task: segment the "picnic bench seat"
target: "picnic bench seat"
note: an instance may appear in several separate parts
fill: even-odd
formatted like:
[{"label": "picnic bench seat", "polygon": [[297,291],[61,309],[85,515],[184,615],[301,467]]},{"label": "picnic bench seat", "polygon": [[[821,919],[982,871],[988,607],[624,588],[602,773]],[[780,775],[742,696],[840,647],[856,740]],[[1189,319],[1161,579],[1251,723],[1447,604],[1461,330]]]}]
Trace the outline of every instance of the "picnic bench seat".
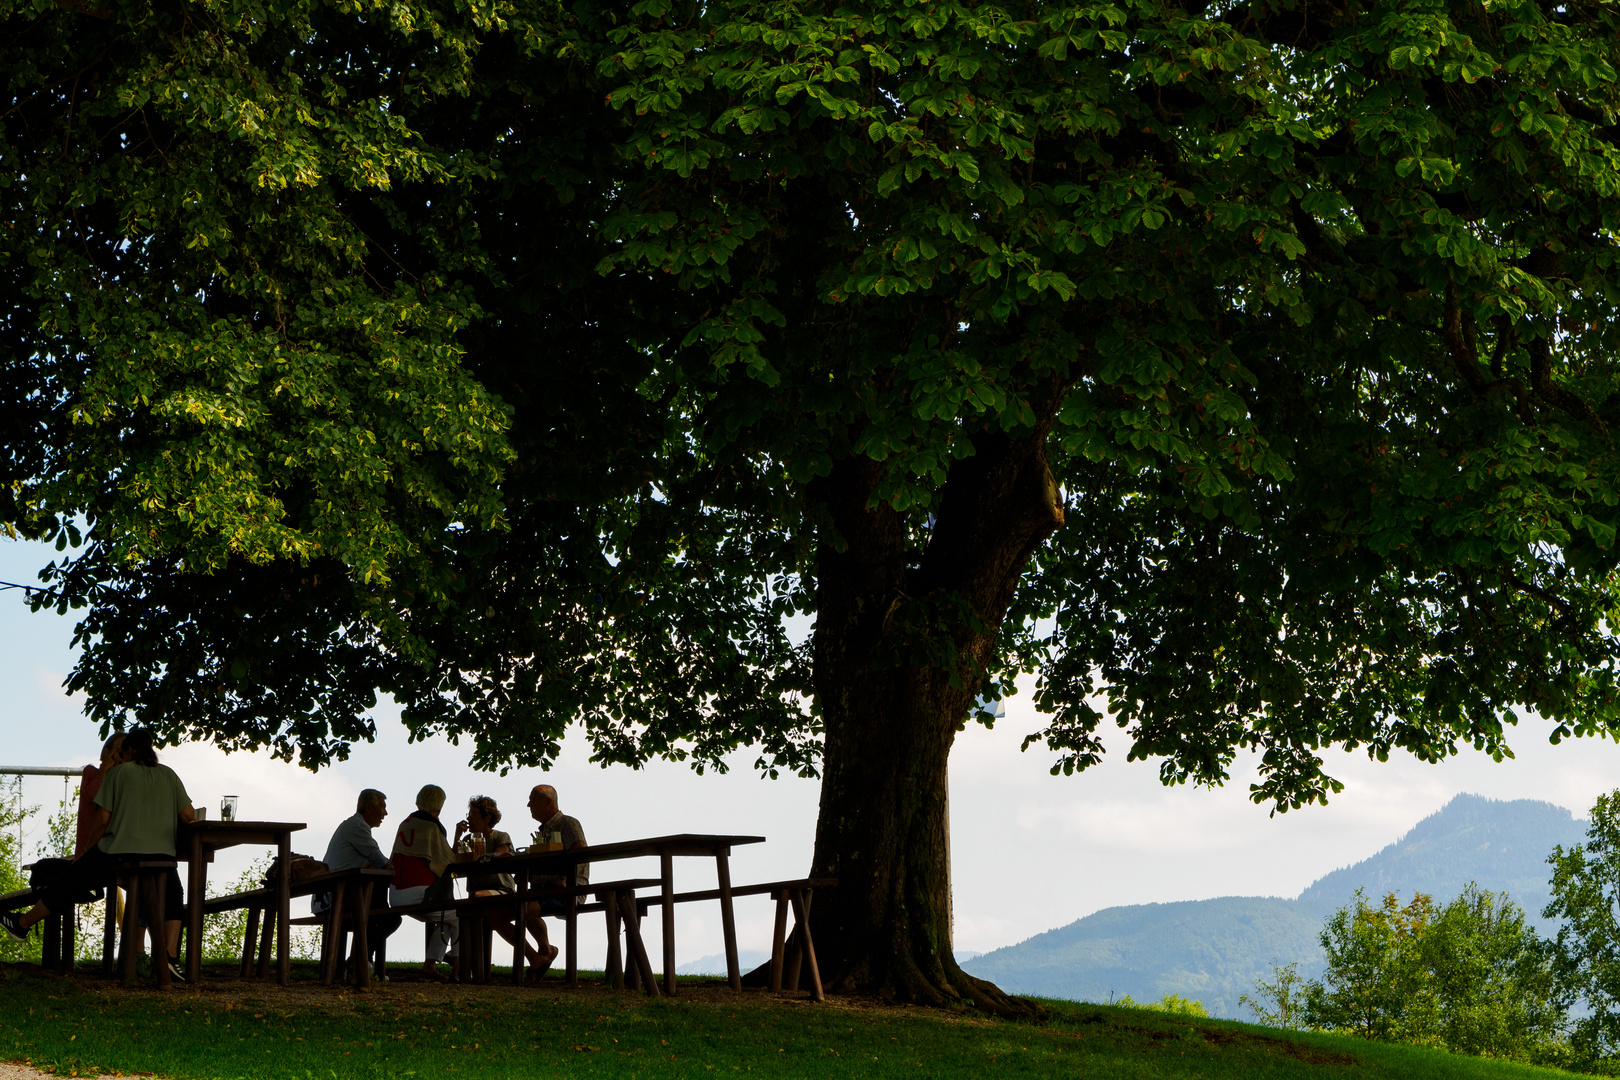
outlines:
[{"label": "picnic bench seat", "polygon": [[[205,915],[245,909],[248,913],[239,968],[240,978],[255,974],[261,977],[268,975],[272,943],[276,927],[277,890],[265,887],[206,899],[203,905]],[[344,903],[342,895],[352,888],[368,890],[391,879],[392,872],[384,869],[357,868],[313,874],[290,883],[290,896],[300,897],[331,891],[339,895],[328,911],[307,918],[289,919],[289,925],[320,925],[328,927],[323,944],[322,983],[329,985],[336,975],[337,947],[329,924],[342,918]],[[370,985],[368,965],[361,975],[362,986]],[[255,973],[255,945],[258,953]]]},{"label": "picnic bench seat", "polygon": [[[561,915],[565,920],[565,975],[571,986],[577,979],[577,946],[575,920],[580,913],[606,912],[608,924],[608,976],[622,990],[624,983],[616,924],[624,922],[631,957],[647,992],[657,997],[649,959],[632,915],[635,911],[635,890],[660,886],[660,879],[625,879],[570,887],[540,887],[495,895],[424,901],[415,904],[389,907],[390,913],[411,916],[430,914],[442,911],[466,912],[473,917],[468,920],[475,928],[473,933],[463,932],[463,963],[487,981],[490,968],[493,929],[487,926],[482,915],[493,909],[549,899],[600,897],[595,903],[579,905]],[[522,948],[521,941],[514,948],[515,953]]]},{"label": "picnic bench seat", "polygon": [[[176,860],[159,858],[148,860],[119,859],[117,876],[126,881],[131,898],[124,911],[123,940],[117,956],[117,968],[126,986],[135,982],[140,943],[139,909],[144,898],[148,913],[157,912],[160,939],[168,872],[177,868]],[[52,912],[43,922],[42,967],[67,974],[73,971],[76,958],[77,903],[70,901],[61,910]],[[103,968],[110,973],[114,966],[113,948],[118,891],[108,882],[103,947]],[[30,888],[0,894],[0,910],[16,910],[33,906],[43,895],[43,891]],[[154,956],[153,973],[159,988],[167,988],[172,980],[166,957],[161,958]]]},{"label": "picnic bench seat", "polygon": [[[771,895],[777,902],[772,942],[770,988],[775,991],[798,989],[801,967],[807,968],[813,996],[816,1001],[824,1001],[824,993],[808,920],[814,889],[837,886],[837,878],[805,878],[674,894],[670,899],[673,904],[719,900],[727,896]],[[663,905],[666,899],[660,895],[637,899],[638,914],[644,916],[649,908]],[[733,942],[728,941],[728,967],[735,971],[737,964]],[[791,937],[787,932],[786,919],[790,905],[793,911],[795,924]]]}]

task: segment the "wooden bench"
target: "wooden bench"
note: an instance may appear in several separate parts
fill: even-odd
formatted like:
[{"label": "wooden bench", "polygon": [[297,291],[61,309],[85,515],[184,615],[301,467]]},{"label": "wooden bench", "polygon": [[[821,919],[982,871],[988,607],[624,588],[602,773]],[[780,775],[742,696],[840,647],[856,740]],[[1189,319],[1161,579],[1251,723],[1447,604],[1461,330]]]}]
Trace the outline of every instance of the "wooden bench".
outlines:
[{"label": "wooden bench", "polygon": [[[726,896],[771,895],[777,900],[772,944],[770,988],[774,991],[798,990],[801,967],[807,968],[813,996],[816,1001],[825,1001],[809,923],[809,915],[814,889],[836,886],[838,880],[827,878],[807,878],[674,894],[671,899],[674,904],[720,900]],[[644,916],[649,908],[663,905],[664,897],[656,896],[637,900],[639,915]],[[728,972],[735,977],[738,967],[734,940],[727,940]],[[795,924],[791,937],[787,932],[787,913],[790,905],[794,915]]]},{"label": "wooden bench", "polygon": [[[577,905],[560,915],[565,924],[565,977],[569,986],[577,984],[577,915],[599,911],[606,912],[608,924],[608,975],[617,989],[625,987],[617,924],[623,922],[632,962],[641,977],[636,979],[650,995],[657,996],[648,956],[632,913],[637,912],[635,890],[660,886],[660,879],[629,879],[570,887],[528,888],[515,893],[421,902],[387,909],[392,913],[411,917],[451,910],[466,916],[461,937],[463,968],[476,974],[473,981],[488,981],[492,964],[491,951],[493,930],[487,926],[488,913],[506,907],[515,915],[529,903],[550,899],[577,899],[594,895],[601,898],[594,904]],[[514,980],[521,980],[524,934],[523,920],[518,918],[515,925]]]},{"label": "wooden bench", "polygon": [[[289,925],[323,925],[322,985],[329,985],[335,981],[345,935],[342,931],[345,909],[371,912],[373,889],[390,881],[393,873],[386,869],[356,868],[317,874],[292,882],[289,893],[295,898],[323,892],[333,892],[333,903],[326,911],[306,918],[288,919]],[[239,970],[240,977],[267,976],[276,928],[277,891],[266,887],[207,899],[203,907],[204,915],[246,909],[248,913]],[[359,971],[361,988],[369,988],[372,982],[369,955]],[[368,945],[366,930],[356,930],[357,946]],[[258,952],[255,972],[255,945]]]}]

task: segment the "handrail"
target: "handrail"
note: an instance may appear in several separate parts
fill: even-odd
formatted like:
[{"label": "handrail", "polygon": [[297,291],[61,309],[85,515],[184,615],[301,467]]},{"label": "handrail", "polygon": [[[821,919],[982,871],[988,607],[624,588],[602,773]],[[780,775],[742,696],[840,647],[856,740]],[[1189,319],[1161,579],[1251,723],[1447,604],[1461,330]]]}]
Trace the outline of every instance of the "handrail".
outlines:
[{"label": "handrail", "polygon": [[71,777],[80,775],[84,767],[26,766],[0,766],[0,775],[35,775]]}]

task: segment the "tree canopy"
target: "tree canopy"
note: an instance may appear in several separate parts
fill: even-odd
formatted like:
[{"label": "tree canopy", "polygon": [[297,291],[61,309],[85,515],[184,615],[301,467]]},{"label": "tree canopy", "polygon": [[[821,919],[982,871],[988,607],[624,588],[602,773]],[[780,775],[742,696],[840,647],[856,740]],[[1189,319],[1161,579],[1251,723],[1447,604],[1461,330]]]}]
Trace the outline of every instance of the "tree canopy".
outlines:
[{"label": "tree canopy", "polygon": [[[109,724],[131,710],[173,735],[273,746],[314,766],[368,733],[374,692],[396,695],[414,732],[469,736],[485,766],[544,763],[577,720],[604,761],[684,756],[710,766],[736,745],[759,745],[765,769],[927,758],[935,775],[977,693],[1033,671],[1057,770],[1085,769],[1101,752],[1096,694],[1168,781],[1220,782],[1243,747],[1263,754],[1255,798],[1287,810],[1336,790],[1317,752],[1330,745],[1438,759],[1467,744],[1500,756],[1519,706],[1545,717],[1553,738],[1615,732],[1615,258],[1620,10],[1603,2],[1412,0],[991,2],[435,3],[5,0],[1,272],[18,304],[4,316],[5,521],[73,545],[39,602],[84,608],[74,685]],[[913,780],[850,774],[836,784],[895,790]],[[940,799],[930,796],[913,839],[931,844]],[[871,743],[888,728],[935,732],[921,742]],[[791,615],[815,616],[810,643],[784,629]]]}]

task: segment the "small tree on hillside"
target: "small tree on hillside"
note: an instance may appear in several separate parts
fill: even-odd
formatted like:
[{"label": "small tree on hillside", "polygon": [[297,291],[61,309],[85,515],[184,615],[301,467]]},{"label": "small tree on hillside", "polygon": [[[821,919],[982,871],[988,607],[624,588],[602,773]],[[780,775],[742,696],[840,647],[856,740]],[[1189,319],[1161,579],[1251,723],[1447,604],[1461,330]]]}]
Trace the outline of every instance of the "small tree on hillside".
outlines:
[{"label": "small tree on hillside", "polygon": [[1419,892],[1404,907],[1392,892],[1376,907],[1369,905],[1359,888],[1352,904],[1339,908],[1328,920],[1319,938],[1327,963],[1322,979],[1307,985],[1304,1016],[1307,1026],[1351,1032],[1366,1038],[1388,1041],[1424,1041],[1432,1029],[1435,1011],[1429,977],[1419,961],[1418,937],[1435,916],[1432,898]]},{"label": "small tree on hillside", "polygon": [[1239,996],[1240,1003],[1248,1007],[1263,1025],[1288,1030],[1299,1028],[1308,982],[1300,977],[1298,962],[1274,967],[1272,980],[1256,979],[1254,998],[1245,993]]}]

